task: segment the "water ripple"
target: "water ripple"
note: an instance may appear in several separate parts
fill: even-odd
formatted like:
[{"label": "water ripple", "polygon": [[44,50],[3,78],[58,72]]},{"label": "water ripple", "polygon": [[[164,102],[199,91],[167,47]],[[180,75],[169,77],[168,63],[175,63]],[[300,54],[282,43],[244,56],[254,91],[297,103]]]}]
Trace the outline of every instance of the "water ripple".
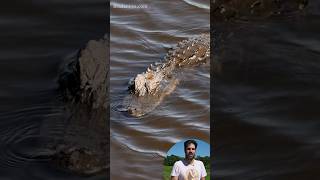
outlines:
[{"label": "water ripple", "polygon": [[210,10],[210,0],[209,2],[207,1],[202,3],[200,2],[201,3],[191,0],[183,0],[185,3],[186,1],[186,3],[199,8],[203,9]]}]

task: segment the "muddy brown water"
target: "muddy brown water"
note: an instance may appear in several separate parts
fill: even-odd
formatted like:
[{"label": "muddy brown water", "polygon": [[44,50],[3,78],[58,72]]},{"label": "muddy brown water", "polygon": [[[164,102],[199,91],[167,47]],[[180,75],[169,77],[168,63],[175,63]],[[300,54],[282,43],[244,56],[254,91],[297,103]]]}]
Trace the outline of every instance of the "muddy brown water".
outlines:
[{"label": "muddy brown water", "polygon": [[104,0],[77,0],[70,2],[58,0],[36,1],[14,1],[3,2],[0,8],[0,32],[1,45],[0,70],[0,180],[10,180],[63,179],[73,180],[86,179],[106,179],[106,173],[90,176],[82,176],[51,166],[47,155],[52,154],[46,146],[54,141],[58,142],[64,135],[65,130],[68,126],[68,119],[70,114],[66,113],[64,105],[61,101],[57,80],[60,67],[68,56],[80,48],[84,47],[90,39],[100,39],[106,32],[107,7]]},{"label": "muddy brown water", "polygon": [[[118,109],[127,93],[128,81],[139,73],[144,72],[149,65],[162,59],[168,51],[180,41],[205,32],[209,32],[210,24],[210,18],[209,1],[184,1],[180,0],[170,1],[111,1],[110,40],[110,91],[111,101],[110,128],[111,149],[110,153],[111,179],[162,179],[162,165],[165,154],[174,143],[187,138],[196,138],[209,142],[210,132],[210,64],[186,70],[181,74],[181,82],[172,94],[164,98],[163,102],[154,110],[146,115],[139,118],[132,117]],[[137,9],[122,7],[129,6],[138,6],[142,5]]]},{"label": "muddy brown water", "polygon": [[214,160],[212,164],[215,179],[264,180],[320,179],[319,169],[320,161],[319,151],[320,147],[319,140],[320,136],[319,132],[320,128],[319,114],[320,97],[319,93],[320,87],[320,66],[319,7],[320,3],[310,1],[309,5],[303,14],[298,13],[261,20],[247,21],[237,21],[225,23],[214,23],[213,28],[217,35],[217,46],[214,50],[213,60],[219,64],[219,68],[214,72],[212,95],[213,93],[213,105],[212,112],[214,119],[212,144],[213,143]]},{"label": "muddy brown water", "polygon": [[[211,80],[212,92],[209,96],[210,73],[208,65],[184,71],[183,82],[156,110],[141,118],[135,118],[116,110],[122,99],[127,93],[126,88],[130,78],[145,70],[147,65],[160,60],[172,46],[184,39],[209,30],[209,13],[207,1],[184,1],[138,1],[142,4],[146,4],[148,8],[136,9],[111,8],[111,78],[111,173],[112,179],[160,179],[162,174],[162,161],[166,151],[177,141],[190,137],[194,137],[209,141],[209,127],[211,123],[214,162],[212,162],[213,174],[216,179],[291,179],[318,179],[320,162],[319,146],[319,92],[320,88],[319,75],[320,44],[319,29],[320,3],[311,0],[304,16],[292,16],[261,21],[238,21],[231,23],[212,23],[212,28],[217,36],[213,59],[219,61],[219,68]],[[101,38],[105,33],[106,10],[105,1],[96,1],[79,0],[68,3],[57,0],[43,1],[10,1],[1,6],[1,13],[0,104],[0,179],[18,180],[25,179],[106,179],[106,175],[81,176],[50,166],[46,155],[52,153],[43,146],[55,138],[63,136],[68,115],[59,99],[57,76],[60,66],[66,57],[85,45],[89,40]],[[212,114],[214,121],[209,122],[209,97],[213,99]],[[133,5],[128,1],[115,1],[120,5]]]}]

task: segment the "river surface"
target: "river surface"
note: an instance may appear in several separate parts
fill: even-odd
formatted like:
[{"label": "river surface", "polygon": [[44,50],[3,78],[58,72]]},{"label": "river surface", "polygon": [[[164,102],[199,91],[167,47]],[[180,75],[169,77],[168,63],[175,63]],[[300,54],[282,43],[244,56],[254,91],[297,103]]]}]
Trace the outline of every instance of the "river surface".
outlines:
[{"label": "river surface", "polygon": [[68,179],[106,179],[106,173],[87,177],[74,174],[50,165],[47,155],[51,153],[47,146],[52,140],[61,138],[67,125],[67,115],[59,93],[57,79],[60,67],[68,56],[80,48],[84,47],[90,39],[101,39],[106,32],[107,12],[107,6],[105,0],[76,0],[69,2],[58,0],[34,1],[14,1],[3,2],[0,8],[0,39],[1,43],[0,72],[0,179],[5,180]]},{"label": "river surface", "polygon": [[149,0],[135,1],[116,0],[111,2],[110,33],[110,95],[111,101],[110,124],[110,145],[111,179],[162,179],[162,166],[165,155],[172,145],[181,140],[188,138],[196,138],[209,142],[210,138],[210,63],[194,68],[187,69],[182,73],[181,82],[172,94],[166,97],[160,105],[153,111],[139,118],[131,117],[127,113],[119,111],[123,98],[128,95],[128,83],[131,78],[145,71],[150,64],[161,61],[170,48],[174,47],[178,42],[200,34],[210,30],[210,17],[209,1],[172,0],[164,1],[153,1]]},{"label": "river surface", "polygon": [[216,34],[216,45],[214,52],[213,60],[219,65],[214,70],[212,79],[213,87],[212,91],[213,102],[212,111],[214,122],[211,128],[213,135],[213,172],[215,179],[260,180],[278,180],[319,179],[320,175],[320,117],[320,37],[319,2],[312,1],[304,14],[296,14],[271,18],[267,20],[241,21],[222,23],[213,22],[212,27]]},{"label": "river surface", "polygon": [[[270,180],[319,179],[320,175],[320,133],[320,94],[320,69],[319,2],[311,1],[304,16],[293,16],[263,20],[229,22],[225,23],[211,22],[212,29],[216,35],[213,59],[211,80],[209,64],[186,70],[182,79],[176,90],[161,103],[159,107],[145,116],[138,118],[131,117],[117,108],[127,94],[127,82],[138,73],[145,71],[148,65],[162,59],[168,50],[180,41],[209,30],[209,6],[207,1],[140,1],[136,3],[118,0],[114,2],[117,8],[111,7],[111,65],[110,69],[111,117],[110,121],[111,135],[111,179],[160,179],[162,175],[162,164],[166,151],[176,142],[190,137],[209,141],[210,133],[213,146],[212,173],[215,179]],[[92,39],[100,39],[106,32],[106,2],[101,0],[75,0],[69,3],[61,0],[33,1],[18,1],[14,0],[2,4],[0,8],[1,45],[0,70],[0,179],[7,180],[78,179],[106,179],[106,175],[81,176],[53,167],[48,161],[49,149],[45,146],[63,135],[68,117],[58,91],[57,75],[65,59]],[[139,8],[118,8],[125,5],[136,5],[145,4]],[[209,97],[213,102],[210,115]],[[212,93],[209,95],[210,80]]]}]

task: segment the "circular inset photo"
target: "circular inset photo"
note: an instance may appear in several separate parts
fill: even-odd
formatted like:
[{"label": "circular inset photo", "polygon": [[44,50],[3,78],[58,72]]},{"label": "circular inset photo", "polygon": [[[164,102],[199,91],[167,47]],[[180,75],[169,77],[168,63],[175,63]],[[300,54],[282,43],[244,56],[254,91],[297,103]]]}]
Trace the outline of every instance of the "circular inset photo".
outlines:
[{"label": "circular inset photo", "polygon": [[210,180],[210,145],[204,141],[196,139],[186,139],[175,144],[170,148],[164,161],[163,178],[165,180]]}]

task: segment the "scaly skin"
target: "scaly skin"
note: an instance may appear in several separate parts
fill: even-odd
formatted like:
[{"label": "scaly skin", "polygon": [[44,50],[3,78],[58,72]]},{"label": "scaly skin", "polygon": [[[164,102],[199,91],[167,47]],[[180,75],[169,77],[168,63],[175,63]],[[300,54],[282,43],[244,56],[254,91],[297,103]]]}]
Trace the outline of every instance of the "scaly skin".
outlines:
[{"label": "scaly skin", "polygon": [[[81,174],[91,174],[104,171],[110,167],[107,161],[109,155],[108,148],[109,144],[107,118],[109,112],[108,107],[108,68],[109,62],[107,34],[102,42],[91,42],[90,48],[88,48],[66,67],[65,71],[61,72],[59,79],[60,89],[62,89],[62,95],[66,99],[68,108],[72,115],[64,137],[62,143],[54,144],[53,153],[48,155],[60,167]],[[209,34],[203,34],[201,35],[181,42],[173,49],[169,52],[161,63],[150,66],[147,71],[136,76],[130,87],[132,93],[125,98],[124,103],[127,107],[128,112],[134,116],[141,116],[152,111],[162,102],[164,98],[172,93],[180,81],[175,75],[180,68],[198,65],[207,61],[210,57],[210,38]],[[215,0],[213,4],[213,13],[211,16],[211,20],[217,23],[219,19],[233,19],[244,18],[263,19],[275,15],[295,13],[303,10],[308,3],[308,0],[278,0],[274,1],[268,0]],[[84,65],[79,64],[80,60]]]},{"label": "scaly skin", "polygon": [[210,35],[207,33],[179,42],[176,47],[169,51],[162,62],[155,65],[154,64],[150,65],[144,73],[138,74],[130,84],[131,94],[125,98],[124,103],[127,108],[129,114],[136,117],[142,116],[150,112],[156,108],[163,100],[166,96],[172,93],[176,87],[179,81],[175,75],[181,68],[187,67],[191,67],[199,65],[207,62],[210,58]]},{"label": "scaly skin", "polygon": [[109,139],[108,141],[109,130],[108,121],[109,107],[108,80],[108,68],[109,63],[108,48],[108,40],[105,38],[97,41],[93,40],[89,41],[85,48],[81,49],[75,57],[71,57],[70,61],[67,65],[61,72],[59,76],[59,82],[63,97],[66,101],[65,108],[68,115],[68,120],[64,130],[63,136],[57,137],[60,141],[50,143],[48,148],[54,153],[48,155],[59,168],[69,170],[76,173],[89,175],[97,173],[105,173],[109,166],[107,160],[109,157],[108,147]]}]

